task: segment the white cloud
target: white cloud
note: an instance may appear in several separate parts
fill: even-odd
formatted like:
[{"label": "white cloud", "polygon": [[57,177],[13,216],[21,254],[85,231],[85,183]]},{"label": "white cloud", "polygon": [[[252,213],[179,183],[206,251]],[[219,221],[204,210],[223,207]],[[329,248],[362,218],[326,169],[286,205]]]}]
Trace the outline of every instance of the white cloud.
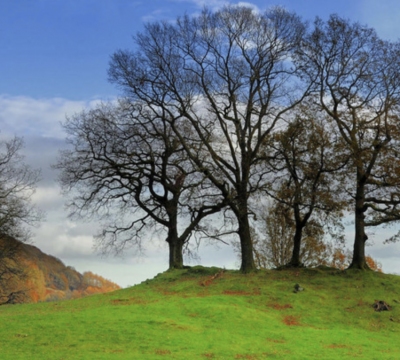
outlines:
[{"label": "white cloud", "polygon": [[248,7],[252,9],[254,13],[260,13],[260,10],[257,5],[247,2],[240,2],[236,4],[238,5],[236,6],[244,7]]},{"label": "white cloud", "polygon": [[43,99],[37,99],[21,96],[14,96],[0,95],[0,129],[3,133],[10,134],[15,134],[19,136],[36,136],[58,138],[64,138],[65,136],[61,127],[60,123],[64,121],[66,116],[79,112],[84,108],[93,106],[99,100],[87,101],[73,101],[61,98]]},{"label": "white cloud", "polygon": [[39,208],[47,210],[45,212],[52,211],[57,211],[63,203],[64,199],[60,195],[60,190],[57,186],[47,187],[41,187],[39,186],[36,190],[35,194],[33,195],[32,200]]},{"label": "white cloud", "polygon": [[206,7],[210,8],[215,11],[230,3],[229,1],[221,0],[168,0],[174,2],[191,3],[200,8]]},{"label": "white cloud", "polygon": [[151,13],[147,15],[142,17],[142,20],[145,22],[152,22],[161,19],[165,18],[169,12],[169,11],[162,9],[158,9],[151,12]]},{"label": "white cloud", "polygon": [[223,0],[170,0],[168,1],[186,3],[191,3],[197,7],[200,8],[206,7],[211,9],[215,11],[223,7],[223,6],[231,4],[231,5],[235,5],[243,7],[248,7],[252,8],[254,12],[260,12],[258,6],[252,3],[248,2],[235,2]]}]

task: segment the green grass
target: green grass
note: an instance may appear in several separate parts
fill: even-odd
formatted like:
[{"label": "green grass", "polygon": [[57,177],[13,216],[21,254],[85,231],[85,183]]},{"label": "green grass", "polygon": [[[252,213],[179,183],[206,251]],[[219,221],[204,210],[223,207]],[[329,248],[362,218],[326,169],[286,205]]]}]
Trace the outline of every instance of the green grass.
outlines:
[{"label": "green grass", "polygon": [[[235,271],[227,271],[212,281],[210,277],[220,271],[216,268],[195,267],[186,270],[166,272],[137,286],[111,293],[91,296],[83,299],[60,302],[6,306],[0,307],[0,359],[80,360],[113,359],[312,359],[400,359],[399,333],[400,329],[400,280],[399,276],[357,271],[338,272],[327,269],[312,269],[272,271],[262,271],[255,274],[243,275]],[[379,313],[372,308],[374,300],[384,300],[392,306],[392,310]],[[296,282],[306,290],[298,293],[293,292]]]}]

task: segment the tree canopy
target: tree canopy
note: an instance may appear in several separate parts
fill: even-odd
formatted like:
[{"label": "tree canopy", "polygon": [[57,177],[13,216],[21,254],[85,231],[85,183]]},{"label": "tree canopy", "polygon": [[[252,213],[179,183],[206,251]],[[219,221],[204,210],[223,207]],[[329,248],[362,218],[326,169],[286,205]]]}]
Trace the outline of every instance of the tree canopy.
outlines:
[{"label": "tree canopy", "polygon": [[365,230],[365,226],[377,226],[400,219],[400,198],[399,147],[400,133],[399,124],[400,77],[399,44],[387,42],[379,38],[373,29],[348,21],[333,14],[327,22],[317,19],[313,30],[307,37],[301,59],[308,67],[303,67],[304,75],[315,81],[315,91],[319,96],[319,105],[335,123],[344,143],[342,151],[350,153],[351,159],[347,174],[348,178],[346,190],[355,216],[355,236],[353,258],[350,268],[367,268],[365,257],[365,244],[368,238]]},{"label": "tree canopy", "polygon": [[[302,240],[314,233],[318,245],[327,226],[339,224],[346,211],[355,213],[355,233],[353,257],[350,267],[368,269],[365,253],[366,227],[392,223],[400,219],[399,122],[400,44],[381,40],[373,29],[333,15],[325,22],[318,18],[310,28],[295,14],[278,7],[259,13],[248,7],[229,5],[215,12],[205,9],[196,17],[182,16],[175,22],[155,22],[146,24],[143,31],[134,36],[133,50],[118,50],[112,55],[108,72],[110,80],[120,88],[123,96],[118,103],[102,105],[77,115],[65,123],[72,149],[62,153],[57,167],[61,170],[61,183],[66,191],[79,190],[68,205],[77,216],[97,216],[108,221],[97,238],[102,247],[120,251],[128,244],[141,247],[145,228],[160,228],[166,231],[171,267],[183,267],[182,252],[192,234],[201,233],[221,240],[236,233],[240,244],[241,271],[248,272],[256,269],[253,233],[261,209],[273,201],[286,211],[285,223],[294,225],[290,266],[301,266]],[[218,213],[223,220],[218,232],[211,233],[203,220],[207,217],[214,220]]]},{"label": "tree canopy", "polygon": [[[292,60],[305,32],[305,28],[299,17],[280,8],[269,10],[262,14],[253,12],[249,7],[228,6],[214,13],[206,9],[197,17],[186,16],[178,19],[176,24],[164,23],[147,24],[144,31],[135,36],[136,52],[118,51],[112,56],[109,72],[111,80],[122,88],[126,96],[149,107],[163,112],[190,159],[203,173],[226,202],[237,225],[236,231],[240,239],[242,256],[241,270],[247,272],[255,269],[251,240],[249,216],[254,212],[249,203],[250,198],[268,182],[265,161],[269,154],[264,145],[281,119],[306,97],[310,85],[300,81],[296,64]],[[201,152],[188,138],[187,129],[202,143]]]},{"label": "tree canopy", "polygon": [[143,238],[157,228],[165,232],[170,251],[169,268],[182,268],[183,264],[182,252],[194,231],[205,230],[199,226],[202,219],[221,210],[226,203],[210,189],[209,181],[194,167],[170,125],[162,115],[143,105],[122,100],[117,104],[103,104],[94,109],[80,113],[68,120],[64,125],[72,149],[61,152],[57,168],[61,169],[60,182],[65,192],[69,193],[74,189],[78,189],[69,204],[71,214],[79,217],[94,216],[102,220],[101,233],[97,235],[98,244],[104,252],[110,251],[118,253],[128,246],[135,246],[140,250],[144,247]]}]

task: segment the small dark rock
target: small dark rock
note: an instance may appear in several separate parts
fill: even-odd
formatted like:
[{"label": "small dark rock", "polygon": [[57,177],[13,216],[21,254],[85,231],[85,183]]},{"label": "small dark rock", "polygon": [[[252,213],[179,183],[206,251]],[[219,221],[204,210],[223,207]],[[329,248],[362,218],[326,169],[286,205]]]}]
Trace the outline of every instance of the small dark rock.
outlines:
[{"label": "small dark rock", "polygon": [[385,311],[389,311],[391,310],[391,306],[384,301],[379,301],[377,299],[373,305],[373,308],[378,312]]},{"label": "small dark rock", "polygon": [[303,290],[305,289],[298,284],[295,284],[294,289],[295,289],[294,292],[296,293],[301,291],[305,291]]}]

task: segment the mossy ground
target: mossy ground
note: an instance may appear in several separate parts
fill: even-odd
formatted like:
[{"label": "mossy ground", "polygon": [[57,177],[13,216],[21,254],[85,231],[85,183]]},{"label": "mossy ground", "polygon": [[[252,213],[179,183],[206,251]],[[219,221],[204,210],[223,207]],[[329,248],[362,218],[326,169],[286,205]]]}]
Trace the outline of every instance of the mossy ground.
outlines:
[{"label": "mossy ground", "polygon": [[[400,329],[400,277],[372,272],[355,271],[340,272],[329,269],[270,270],[244,275],[236,271],[221,272],[218,268],[193,267],[189,269],[169,271],[132,288],[70,301],[9,306],[0,307],[0,358],[4,360],[33,359],[47,360],[89,359],[275,359],[400,359],[400,346],[398,340]],[[384,300],[392,306],[392,311],[377,313],[372,306],[375,300]],[[297,293],[293,292],[296,282],[306,290]]]}]

